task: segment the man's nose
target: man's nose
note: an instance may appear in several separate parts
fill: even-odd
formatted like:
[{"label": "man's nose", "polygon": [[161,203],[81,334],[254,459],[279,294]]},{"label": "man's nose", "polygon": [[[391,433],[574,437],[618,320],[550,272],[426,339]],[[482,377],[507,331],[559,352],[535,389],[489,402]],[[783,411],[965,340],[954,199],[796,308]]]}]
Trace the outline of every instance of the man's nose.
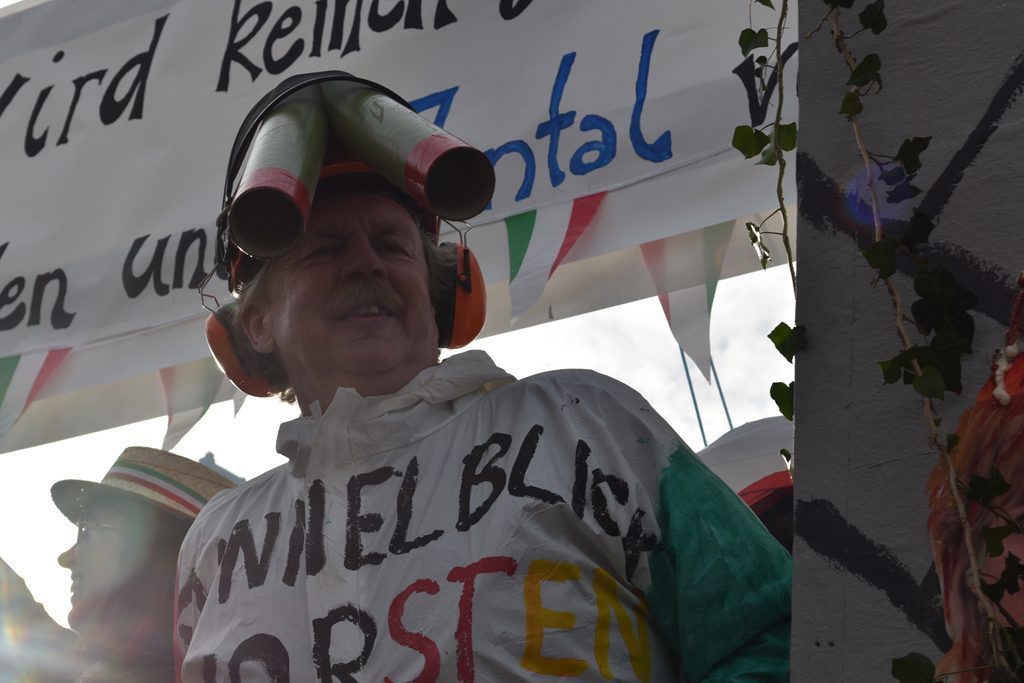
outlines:
[{"label": "man's nose", "polygon": [[351,238],[345,250],[345,256],[343,266],[345,277],[357,277],[379,276],[385,273],[384,263],[368,235],[360,233]]},{"label": "man's nose", "polygon": [[58,556],[57,561],[60,566],[67,569],[73,569],[74,562],[76,556],[77,542]]}]

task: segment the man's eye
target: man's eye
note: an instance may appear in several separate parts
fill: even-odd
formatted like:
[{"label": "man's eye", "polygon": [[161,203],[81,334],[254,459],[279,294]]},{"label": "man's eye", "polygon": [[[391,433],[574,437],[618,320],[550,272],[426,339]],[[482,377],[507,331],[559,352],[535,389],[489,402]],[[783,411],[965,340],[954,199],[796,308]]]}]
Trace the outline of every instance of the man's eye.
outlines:
[{"label": "man's eye", "polygon": [[405,243],[398,241],[384,241],[378,245],[378,248],[381,252],[407,254],[409,250]]},{"label": "man's eye", "polygon": [[330,256],[337,253],[338,247],[332,244],[322,244],[324,245],[319,245],[309,250],[303,258],[307,260]]}]

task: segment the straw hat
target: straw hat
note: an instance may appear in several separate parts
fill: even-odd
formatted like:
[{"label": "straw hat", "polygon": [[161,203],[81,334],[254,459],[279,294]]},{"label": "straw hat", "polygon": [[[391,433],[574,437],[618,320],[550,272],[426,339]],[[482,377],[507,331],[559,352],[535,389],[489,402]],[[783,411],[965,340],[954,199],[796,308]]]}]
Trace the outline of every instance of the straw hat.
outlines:
[{"label": "straw hat", "polygon": [[110,495],[125,496],[150,502],[177,517],[190,520],[195,519],[201,507],[217,492],[234,486],[233,482],[201,464],[166,451],[143,447],[127,447],[99,483],[81,480],[64,480],[56,482],[51,489],[51,497],[58,508],[71,522],[78,522],[83,506],[93,497]]}]

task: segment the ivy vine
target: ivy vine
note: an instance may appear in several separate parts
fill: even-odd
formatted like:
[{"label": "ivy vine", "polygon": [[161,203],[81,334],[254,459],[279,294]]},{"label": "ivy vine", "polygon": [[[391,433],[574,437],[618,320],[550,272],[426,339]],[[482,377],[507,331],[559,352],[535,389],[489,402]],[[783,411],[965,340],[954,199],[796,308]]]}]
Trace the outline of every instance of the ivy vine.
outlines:
[{"label": "ivy vine", "polygon": [[[797,144],[797,122],[783,122],[784,76],[783,36],[788,16],[788,0],[780,0],[778,10],[771,0],[749,0],[749,25],[741,33],[738,41],[742,56],[753,58],[757,95],[764,99],[773,89],[778,93],[772,102],[774,117],[762,126],[740,125],[734,129],[731,145],[748,159],[757,158],[757,164],[776,168],[776,195],[777,205],[774,210],[758,222],[745,223],[749,238],[762,268],[766,269],[772,260],[772,255],[763,238],[769,234],[781,237],[794,293],[796,289],[795,261],[790,238],[790,223],[783,190],[787,159],[787,153],[795,151]],[[768,336],[783,356],[792,364],[795,353],[807,345],[806,330],[801,326],[792,327],[781,322]],[[769,393],[783,416],[792,422],[794,411],[794,383],[774,382]],[[754,28],[753,12],[756,4],[778,13],[771,33],[767,27]],[[766,224],[778,215],[781,229],[777,231],[766,230]],[[792,466],[792,454],[783,448],[782,454],[788,463]]]},{"label": "ivy vine", "polygon": [[[992,661],[983,665],[985,681],[1024,681],[1024,630],[1000,603],[1005,596],[1018,593],[1024,580],[1024,564],[1012,553],[1005,553],[1004,542],[1010,535],[1024,532],[1019,522],[996,503],[1011,488],[994,465],[987,477],[974,474],[964,483],[958,477],[951,454],[958,442],[957,434],[940,435],[934,401],[943,399],[947,392],[962,392],[961,359],[972,351],[975,328],[970,312],[977,303],[975,295],[960,285],[946,268],[927,262],[919,253],[934,229],[933,218],[914,208],[909,227],[901,236],[885,234],[880,217],[878,183],[884,188],[886,202],[897,203],[911,199],[922,192],[914,183],[931,138],[922,136],[907,137],[893,156],[874,153],[866,145],[859,121],[866,97],[882,92],[882,59],[874,52],[857,59],[850,48],[850,41],[865,30],[877,35],[887,29],[884,0],[869,2],[858,12],[859,29],[847,35],[839,24],[842,10],[854,9],[855,0],[823,0],[828,10],[813,32],[829,22],[835,46],[845,62],[849,73],[838,110],[850,123],[864,166],[874,226],[874,242],[861,252],[876,274],[873,284],[883,283],[892,303],[900,349],[894,357],[879,362],[883,383],[910,385],[922,398],[929,442],[938,453],[949,479],[948,485],[963,531],[964,551],[969,560],[969,584],[986,619]],[[918,652],[892,660],[891,674],[902,683],[930,683],[965,671],[943,673],[937,678],[934,662]],[[974,547],[977,535],[967,518],[968,504],[987,510],[998,523],[981,529],[985,558],[999,558],[1004,561],[1002,574],[998,577],[985,575]],[[915,298],[907,316],[901,294],[892,281],[899,265],[912,274]],[[1016,340],[1018,321],[1009,330]],[[1017,307],[1024,305],[1024,295],[1019,297]]]}]

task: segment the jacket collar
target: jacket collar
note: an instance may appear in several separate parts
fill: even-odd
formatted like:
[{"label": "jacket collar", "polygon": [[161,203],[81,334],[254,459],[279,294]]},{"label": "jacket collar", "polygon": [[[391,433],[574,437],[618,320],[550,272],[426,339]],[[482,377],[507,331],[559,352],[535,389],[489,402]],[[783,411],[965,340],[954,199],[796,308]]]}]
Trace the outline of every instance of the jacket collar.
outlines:
[{"label": "jacket collar", "polygon": [[[325,431],[345,433],[347,450],[361,450],[368,439],[381,450],[420,438],[464,410],[486,392],[512,382],[515,378],[494,364],[484,351],[468,351],[450,357],[438,364],[423,370],[397,392],[389,395],[364,397],[352,389],[340,387],[325,412],[321,413],[318,402],[311,406],[312,414],[283,423],[279,429],[277,451],[291,460],[294,475],[303,476],[312,447]],[[349,453],[349,457],[359,457],[359,453]]]}]

